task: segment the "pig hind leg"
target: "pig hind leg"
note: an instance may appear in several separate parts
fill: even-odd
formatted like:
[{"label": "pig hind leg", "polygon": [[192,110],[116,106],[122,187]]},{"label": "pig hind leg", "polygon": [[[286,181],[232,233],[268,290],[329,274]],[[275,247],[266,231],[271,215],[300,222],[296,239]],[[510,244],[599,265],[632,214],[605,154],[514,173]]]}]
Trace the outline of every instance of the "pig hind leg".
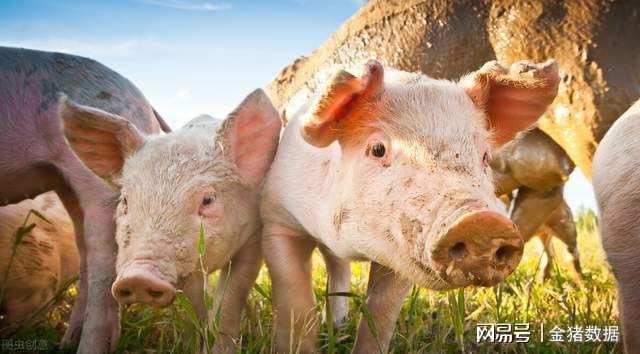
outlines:
[{"label": "pig hind leg", "polygon": [[556,256],[554,248],[552,243],[552,239],[551,235],[547,233],[542,233],[544,234],[540,234],[540,239],[543,244],[544,248],[544,252],[546,253],[547,257],[547,262],[545,266],[543,276],[543,280],[547,281],[546,280],[550,279],[553,270],[555,258]]},{"label": "pig hind leg", "polygon": [[[325,261],[328,277],[328,290],[330,294],[349,292],[351,276],[350,261],[339,258],[324,247],[319,247]],[[337,327],[345,322],[347,318],[349,309],[348,304],[348,297],[339,295],[334,295],[329,297],[329,303],[334,327]]]},{"label": "pig hind leg", "polygon": [[276,321],[276,352],[281,353],[290,352],[315,353],[316,323],[315,301],[312,284],[312,271],[311,255],[317,244],[305,234],[278,224],[266,222],[263,227],[263,234],[262,243],[266,261],[272,281],[273,299]]},{"label": "pig hind leg", "polygon": [[618,196],[605,203],[598,202],[601,213],[600,230],[603,246],[617,282],[618,288],[618,302],[625,352],[632,353],[640,353],[640,302],[640,242],[640,222],[636,219],[640,212],[640,204],[637,199],[632,203],[627,196]]},{"label": "pig hind leg", "polygon": [[564,243],[567,247],[568,252],[572,254],[572,260],[575,271],[581,276],[583,276],[577,244],[577,231],[574,219],[571,211],[568,205],[563,201],[562,205],[552,214],[546,224],[551,229],[553,234]]}]

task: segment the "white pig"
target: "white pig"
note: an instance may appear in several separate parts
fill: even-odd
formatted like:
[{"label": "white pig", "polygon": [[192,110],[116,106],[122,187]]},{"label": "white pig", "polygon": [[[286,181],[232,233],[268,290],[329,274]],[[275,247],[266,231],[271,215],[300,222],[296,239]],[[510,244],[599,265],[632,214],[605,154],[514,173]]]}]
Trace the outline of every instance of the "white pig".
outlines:
[{"label": "white pig", "polygon": [[89,168],[121,191],[116,214],[116,238],[118,249],[116,269],[117,277],[112,287],[113,296],[122,304],[141,303],[157,307],[168,306],[173,300],[177,289],[182,288],[202,317],[204,309],[197,243],[201,221],[204,227],[206,247],[204,263],[207,271],[222,269],[216,292],[214,310],[222,306],[220,330],[226,340],[238,335],[241,310],[261,266],[260,229],[258,194],[263,178],[276,152],[282,122],[278,113],[262,90],[255,90],[222,122],[206,116],[198,117],[179,130],[165,135],[145,136],[133,125],[123,118],[92,108],[79,105],[67,100],[61,103],[65,137],[78,156]]},{"label": "white pig", "polygon": [[618,292],[618,301],[625,351],[629,353],[640,353],[640,191],[640,99],[616,121],[605,135],[595,153],[593,163],[593,183],[600,214],[599,227],[603,245],[617,282]]},{"label": "white pig", "polygon": [[511,71],[492,61],[459,82],[437,80],[421,75],[389,70],[386,74],[381,64],[372,60],[364,66],[363,76],[357,76],[345,71],[338,71],[315,98],[294,115],[284,130],[278,151],[264,185],[261,213],[263,220],[263,249],[272,280],[276,313],[277,351],[284,352],[294,348],[313,353],[315,340],[315,319],[310,260],[311,251],[318,246],[342,261],[367,260],[372,261],[367,297],[378,335],[373,334],[366,321],[360,323],[355,348],[358,353],[386,352],[402,302],[412,282],[433,289],[448,289],[473,284],[489,286],[501,281],[515,269],[522,255],[522,238],[496,202],[489,163],[492,149],[507,142],[518,132],[534,123],[556,96],[559,78],[557,65],[553,60],[539,65],[523,62],[513,64]]}]

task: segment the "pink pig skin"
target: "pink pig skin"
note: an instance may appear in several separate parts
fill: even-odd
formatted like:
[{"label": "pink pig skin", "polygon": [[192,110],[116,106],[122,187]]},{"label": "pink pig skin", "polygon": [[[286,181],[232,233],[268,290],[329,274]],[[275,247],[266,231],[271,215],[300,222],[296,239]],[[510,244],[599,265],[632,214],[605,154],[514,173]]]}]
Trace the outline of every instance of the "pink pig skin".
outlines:
[{"label": "pink pig skin", "polygon": [[628,354],[640,352],[640,200],[640,101],[636,101],[612,126],[602,140],[595,154],[593,164],[593,183],[600,214],[599,228],[604,249],[617,281],[618,291],[618,302],[625,350]]},{"label": "pink pig skin", "polygon": [[374,60],[365,65],[361,77],[343,70],[337,71],[315,98],[303,105],[286,126],[275,158],[265,183],[262,202],[263,250],[272,279],[276,326],[277,351],[284,352],[294,348],[306,353],[315,351],[315,318],[310,262],[311,251],[317,246],[341,261],[367,260],[372,262],[367,297],[377,335],[362,321],[359,328],[354,351],[358,353],[386,352],[403,299],[413,283],[434,289],[449,289],[473,284],[487,286],[500,282],[515,269],[521,257],[523,241],[516,228],[496,203],[495,190],[489,165],[491,150],[509,141],[518,132],[534,123],[554,99],[559,84],[558,66],[553,60],[540,64],[518,62],[508,69],[492,61],[459,82],[437,80],[421,75],[385,69]]},{"label": "pink pig skin", "polygon": [[167,128],[140,91],[129,81],[115,72],[95,61],[71,55],[5,47],[0,48],[0,206],[15,203],[47,191],[56,191],[74,223],[80,258],[79,292],[62,346],[78,347],[80,353],[102,353],[114,350],[120,334],[118,307],[109,290],[115,276],[114,214],[118,193],[90,171],[76,156],[66,143],[62,133],[59,115],[59,96],[62,92],[75,101],[127,117],[130,122],[146,133],[158,133],[162,127]]}]

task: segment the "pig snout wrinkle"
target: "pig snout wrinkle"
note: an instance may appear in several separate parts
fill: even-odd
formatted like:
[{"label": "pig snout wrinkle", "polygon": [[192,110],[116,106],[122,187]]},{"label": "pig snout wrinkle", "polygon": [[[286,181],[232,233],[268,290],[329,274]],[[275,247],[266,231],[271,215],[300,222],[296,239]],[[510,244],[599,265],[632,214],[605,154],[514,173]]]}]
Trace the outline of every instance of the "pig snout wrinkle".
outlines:
[{"label": "pig snout wrinkle", "polygon": [[456,287],[470,285],[491,286],[503,280],[516,268],[522,256],[523,248],[523,241],[515,226],[510,220],[499,214],[489,211],[476,211],[465,215],[457,219],[438,243],[431,253],[431,258],[442,279]]},{"label": "pig snout wrinkle", "polygon": [[118,280],[113,284],[112,293],[115,299],[122,304],[127,304],[140,303],[160,308],[165,307],[172,303],[176,292],[175,287],[171,284],[152,275],[139,273],[127,275]]}]

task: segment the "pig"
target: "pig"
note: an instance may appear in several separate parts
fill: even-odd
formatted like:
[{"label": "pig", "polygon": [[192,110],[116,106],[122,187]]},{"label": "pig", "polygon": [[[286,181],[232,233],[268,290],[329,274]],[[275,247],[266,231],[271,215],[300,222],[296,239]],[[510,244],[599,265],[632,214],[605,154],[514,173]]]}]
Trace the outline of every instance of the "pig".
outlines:
[{"label": "pig", "polygon": [[404,71],[418,71],[433,77],[452,79],[464,72],[471,71],[491,59],[507,62],[528,58],[539,61],[554,57],[562,69],[559,93],[552,106],[537,125],[558,142],[587,177],[591,177],[591,161],[597,144],[611,125],[640,93],[640,42],[637,35],[640,31],[640,2],[587,0],[578,1],[466,0],[405,0],[401,1],[369,0],[309,55],[297,59],[282,70],[266,89],[276,108],[290,112],[311,91],[315,91],[336,68],[348,68],[369,57],[375,57],[383,63]]},{"label": "pig", "polygon": [[[556,256],[552,241],[554,236],[566,245],[568,251],[571,255],[574,269],[579,276],[583,276],[577,243],[577,231],[571,208],[562,197],[560,204],[536,230],[529,235],[522,235],[525,243],[529,242],[533,238],[538,236],[544,248],[544,252],[547,256],[547,262],[544,269],[543,276],[543,280],[549,279],[552,273],[554,260]],[[536,215],[540,213],[532,206],[527,206],[524,210],[511,207],[509,211],[510,217],[517,227],[520,223],[527,223],[528,219],[522,216],[532,213]],[[499,199],[508,206],[513,203],[505,194]],[[520,211],[514,215],[514,209]],[[516,189],[516,194],[520,191]]]},{"label": "pig", "polygon": [[[89,105],[111,113],[123,115],[141,131],[150,134],[169,129],[142,94],[130,81],[96,61],[72,55],[6,47],[0,47],[0,152],[0,206],[16,203],[48,191],[56,191],[74,223],[74,230],[80,256],[79,289],[67,330],[61,342],[62,347],[76,347],[80,353],[101,353],[114,351],[120,334],[119,310],[116,302],[108,291],[115,277],[115,257],[116,253],[114,215],[118,194],[79,160],[65,142],[60,126],[60,93],[64,92],[69,98],[83,105]],[[102,136],[92,136],[92,144],[99,146]]]},{"label": "pig", "polygon": [[509,215],[517,226],[526,243],[537,234],[545,246],[548,259],[544,274],[547,279],[550,274],[554,252],[549,239],[553,234],[566,244],[572,256],[575,270],[581,275],[581,268],[577,245],[577,233],[571,210],[564,199],[563,194],[564,185],[575,166],[563,148],[536,126],[525,131],[518,133],[514,139],[497,150],[493,155],[490,164],[492,168],[498,196],[509,197],[514,194],[513,201],[508,201],[511,205]]},{"label": "pig", "polygon": [[372,262],[366,299],[376,327],[374,332],[364,320],[359,325],[354,351],[358,353],[386,352],[403,299],[413,283],[432,289],[449,289],[471,285],[490,286],[502,280],[514,270],[521,258],[523,241],[516,228],[498,205],[489,162],[492,148],[503,146],[516,132],[533,124],[555,98],[558,85],[558,66],[553,60],[540,64],[523,61],[513,64],[510,70],[493,60],[458,82],[432,79],[424,75],[384,69],[377,60],[365,63],[361,77],[344,70],[338,70],[317,94],[293,115],[283,131],[278,151],[264,184],[261,204],[263,252],[272,280],[276,325],[276,349],[280,352],[295,350],[313,353],[316,329],[310,258],[313,248],[319,247],[343,262],[366,260]]},{"label": "pig", "polygon": [[[0,208],[0,288],[4,289],[0,301],[0,335],[7,334],[2,328],[10,328],[36,318],[31,317],[36,314],[79,274],[79,255],[75,242],[73,224],[55,192],[49,192],[28,200]],[[29,216],[26,225],[33,223],[35,227],[23,237],[13,255],[13,247],[17,230],[23,225],[32,208],[47,218],[47,222],[34,215]]]},{"label": "pig", "polygon": [[603,247],[617,282],[619,312],[625,351],[630,354],[640,352],[640,274],[640,194],[640,100],[638,100],[615,122],[602,140],[594,156],[593,171],[593,185],[600,216],[599,229]]},{"label": "pig", "polygon": [[[262,90],[255,90],[222,122],[207,116],[197,117],[175,132],[164,135],[145,135],[125,118],[67,100],[62,103],[61,113],[64,134],[71,147],[93,171],[120,191],[116,215],[116,240],[118,247],[116,267],[117,276],[112,288],[112,294],[120,304],[140,303],[156,307],[165,307],[173,302],[177,289],[182,289],[202,318],[207,314],[203,298],[203,284],[197,244],[201,224],[205,233],[206,252],[203,263],[207,272],[222,269],[214,300],[214,311],[221,307],[220,331],[224,340],[217,341],[215,351],[233,351],[233,339],[238,335],[241,310],[262,264],[258,195],[263,178],[275,154],[282,124],[280,116]],[[94,136],[102,137],[102,146],[89,144]]]}]

